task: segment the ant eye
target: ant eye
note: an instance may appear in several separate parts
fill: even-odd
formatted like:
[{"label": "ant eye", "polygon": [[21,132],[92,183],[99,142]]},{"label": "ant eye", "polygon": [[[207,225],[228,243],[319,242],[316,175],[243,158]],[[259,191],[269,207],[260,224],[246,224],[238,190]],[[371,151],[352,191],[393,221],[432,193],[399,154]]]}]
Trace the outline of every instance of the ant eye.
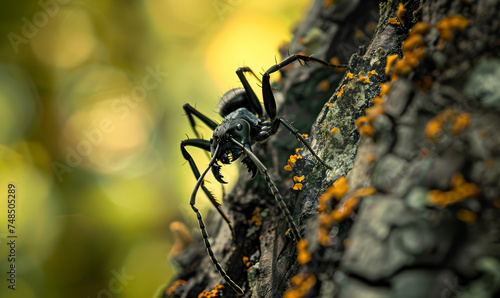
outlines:
[{"label": "ant eye", "polygon": [[239,131],[241,131],[243,127],[242,128],[242,124],[238,123],[236,126],[236,129]]},{"label": "ant eye", "polygon": [[213,138],[210,138],[210,144],[214,143],[213,142]]}]

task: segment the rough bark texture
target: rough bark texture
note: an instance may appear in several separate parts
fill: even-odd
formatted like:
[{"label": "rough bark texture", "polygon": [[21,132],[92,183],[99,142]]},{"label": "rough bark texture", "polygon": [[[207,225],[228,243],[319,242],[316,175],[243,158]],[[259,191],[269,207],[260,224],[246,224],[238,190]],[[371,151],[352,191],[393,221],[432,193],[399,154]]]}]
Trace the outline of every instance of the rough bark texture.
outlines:
[{"label": "rough bark texture", "polygon": [[[467,1],[452,0],[402,1],[407,12],[398,16],[405,24],[391,24],[391,18],[397,17],[400,1],[352,0],[324,6],[328,1],[316,1],[303,22],[296,30],[294,40],[282,51],[305,52],[327,60],[336,57],[348,65],[346,73],[340,73],[314,65],[284,69],[276,94],[281,113],[303,133],[312,126],[309,140],[316,151],[333,169],[325,169],[306,150],[298,151],[303,158],[295,162],[292,173],[283,169],[289,156],[301,145],[285,130],[253,149],[268,168],[303,235],[305,248],[299,248],[299,257],[306,257],[298,264],[296,244],[287,233],[288,227],[261,175],[253,179],[242,169],[238,184],[224,203],[238,236],[231,245],[230,232],[215,212],[205,216],[214,252],[230,277],[245,290],[245,297],[282,297],[284,293],[290,297],[490,297],[500,294],[500,126],[499,0]],[[216,284],[224,283],[207,256],[203,244],[198,241],[173,259],[179,266],[178,279],[187,280],[185,284],[169,291],[168,297],[196,297],[204,290],[211,291]],[[417,22],[430,24],[430,31],[419,34],[425,53],[406,71],[399,72],[395,67],[386,74],[387,56],[397,54],[400,60],[410,59],[404,44]],[[383,96],[382,110],[358,125],[372,130],[360,135],[356,122],[381,92],[380,83],[387,83],[391,90]],[[338,199],[323,196],[325,209],[318,213],[319,197],[340,177],[346,177],[350,189]],[[436,29],[446,16],[462,15],[469,22],[464,28],[451,30],[452,39],[443,40],[445,32]],[[302,190],[293,190],[293,176],[305,176]],[[221,291],[224,297],[234,297],[234,292],[227,286]],[[252,217],[258,207],[260,211],[260,227]],[[344,212],[345,217],[331,221],[334,212]],[[359,189],[368,187],[370,195],[360,196]],[[319,241],[325,230],[328,238]],[[243,257],[249,257],[249,264],[244,264]],[[339,131],[330,134],[335,126]]]}]

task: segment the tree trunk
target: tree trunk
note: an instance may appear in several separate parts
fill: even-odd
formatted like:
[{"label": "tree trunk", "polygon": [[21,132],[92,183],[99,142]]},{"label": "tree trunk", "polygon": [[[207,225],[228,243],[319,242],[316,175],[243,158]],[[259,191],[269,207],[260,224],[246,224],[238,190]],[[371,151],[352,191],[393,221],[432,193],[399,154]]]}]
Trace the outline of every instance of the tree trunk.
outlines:
[{"label": "tree trunk", "polygon": [[[289,228],[261,174],[252,180],[243,167],[237,185],[223,203],[236,231],[236,240],[232,243],[229,229],[214,211],[205,217],[213,251],[228,274],[245,292],[244,297],[375,297],[492,297],[500,293],[500,180],[500,74],[498,0],[453,0],[403,1],[404,10],[399,1],[315,1],[303,22],[295,31],[292,43],[282,49],[284,53],[304,52],[315,57],[348,65],[344,74],[316,65],[290,67],[283,70],[276,94],[280,113],[304,134],[312,126],[308,139],[316,153],[333,169],[326,169],[306,150],[300,150],[292,172],[283,169],[289,158],[301,144],[284,129],[264,143],[255,146],[254,151],[267,167],[303,236],[299,246],[287,232]],[[204,290],[211,291],[217,283],[226,286],[218,293],[230,298],[236,295],[214,268],[200,240],[172,259],[180,266],[177,279],[187,281],[166,291],[165,297],[196,297]],[[294,190],[293,176],[304,176],[302,190]]]}]

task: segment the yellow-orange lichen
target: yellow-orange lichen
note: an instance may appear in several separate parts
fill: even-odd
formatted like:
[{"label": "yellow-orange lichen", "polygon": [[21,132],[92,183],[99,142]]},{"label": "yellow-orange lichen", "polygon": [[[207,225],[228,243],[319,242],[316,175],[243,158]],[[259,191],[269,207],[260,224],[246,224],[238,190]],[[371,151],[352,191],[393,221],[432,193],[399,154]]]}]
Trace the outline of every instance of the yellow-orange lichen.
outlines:
[{"label": "yellow-orange lichen", "polygon": [[426,75],[421,79],[416,79],[415,81],[415,85],[423,92],[427,93],[431,86],[432,86],[433,80],[431,75]]},{"label": "yellow-orange lichen", "polygon": [[[399,77],[406,76],[415,68],[416,68],[426,55],[427,49],[423,35],[429,31],[430,27],[427,23],[416,23],[410,32],[408,37],[402,44],[403,55],[400,59],[397,55],[389,55],[387,58],[387,62],[385,71],[387,76],[392,70],[391,81],[397,80]],[[400,3],[400,8],[403,6]]]},{"label": "yellow-orange lichen", "polygon": [[451,130],[453,135],[457,135],[466,128],[468,127],[470,120],[470,115],[467,113],[460,113],[456,115],[456,117],[452,123],[452,125]]},{"label": "yellow-orange lichen", "polygon": [[334,4],[335,2],[335,0],[324,0],[323,3],[323,7],[325,7],[325,8],[330,6]]},{"label": "yellow-orange lichen", "polygon": [[366,163],[371,163],[375,161],[376,161],[376,157],[374,153],[370,153],[366,155],[365,160]]},{"label": "yellow-orange lichen", "polygon": [[378,85],[381,87],[381,91],[379,92],[379,96],[381,97],[389,93],[391,88],[390,83],[382,83]]},{"label": "yellow-orange lichen", "polygon": [[461,221],[467,223],[475,222],[477,218],[476,214],[469,210],[465,209],[461,209],[456,212],[456,214],[457,218]]},{"label": "yellow-orange lichen", "polygon": [[364,37],[364,34],[362,30],[358,28],[356,28],[354,32],[354,38],[360,40]]},{"label": "yellow-orange lichen", "polygon": [[242,259],[243,263],[248,267],[249,262],[249,258],[247,256],[243,256]]},{"label": "yellow-orange lichen", "polygon": [[375,96],[377,97],[373,98],[372,103],[375,105],[382,104],[386,101],[380,96]]},{"label": "yellow-orange lichen", "polygon": [[[410,42],[413,43],[405,47],[403,51],[404,55],[402,61],[406,64],[411,68],[416,68],[423,59],[424,59],[427,49],[425,46],[419,45],[419,42],[422,41],[423,43],[423,39],[419,41],[419,39],[416,40],[414,37],[409,37],[411,38]],[[406,41],[402,44],[404,45],[407,43]]]},{"label": "yellow-orange lichen", "polygon": [[375,119],[380,115],[386,113],[383,106],[384,100],[382,97],[389,92],[390,88],[390,83],[383,84],[378,84],[381,88],[379,95],[372,100],[373,106],[365,110],[365,115],[357,119],[356,124],[358,128],[359,133],[363,136],[372,136],[375,130],[372,125]]},{"label": "yellow-orange lichen", "polygon": [[222,285],[218,284],[214,286],[214,290],[213,290],[209,292],[205,290],[197,296],[199,297],[197,298],[206,298],[221,297],[222,293],[220,290],[221,290],[225,287]]},{"label": "yellow-orange lichen", "polygon": [[356,125],[359,126],[363,125],[364,122],[369,122],[369,121],[368,117],[364,116],[363,116],[359,118],[358,118],[356,122]]},{"label": "yellow-orange lichen", "polygon": [[430,26],[428,23],[422,22],[417,22],[412,28],[410,32],[411,35],[421,35],[425,34],[429,32],[431,27]]},{"label": "yellow-orange lichen", "polygon": [[371,78],[373,75],[378,76],[378,73],[374,70],[369,71],[367,72],[368,78]]},{"label": "yellow-orange lichen", "polygon": [[336,200],[340,200],[347,192],[349,190],[349,186],[346,177],[345,178],[344,176],[339,178],[333,183],[331,187],[326,190],[326,193],[330,193]]},{"label": "yellow-orange lichen", "polygon": [[[340,61],[338,57],[334,56],[335,57],[330,58],[330,63],[334,65],[340,65]],[[335,70],[333,71],[337,72],[342,73],[344,72],[346,68],[344,67],[338,67],[333,69]]]},{"label": "yellow-orange lichen", "polygon": [[243,256],[242,260],[245,265],[245,266],[247,269],[248,272],[252,267],[252,265],[247,256]]},{"label": "yellow-orange lichen", "polygon": [[295,183],[293,187],[293,190],[302,190],[303,184],[301,183]]},{"label": "yellow-orange lichen", "polygon": [[334,127],[330,132],[331,136],[332,136],[337,132],[340,130],[336,127]]},{"label": "yellow-orange lichen", "polygon": [[366,116],[371,119],[375,119],[377,117],[382,114],[384,114],[384,109],[382,104],[374,104],[373,106],[365,110]]},{"label": "yellow-orange lichen", "polygon": [[354,194],[353,196],[357,197],[361,197],[375,194],[376,193],[376,189],[373,187],[365,187],[358,189]]},{"label": "yellow-orange lichen", "polygon": [[396,61],[396,60],[400,57],[396,54],[392,55],[388,55],[387,58],[385,72],[386,75],[388,75],[391,69]]},{"label": "yellow-orange lichen", "polygon": [[476,184],[472,183],[466,182],[461,173],[456,173],[452,178],[451,184],[451,188],[449,191],[435,190],[430,190],[428,195],[428,199],[431,203],[440,207],[446,207],[446,206],[460,202],[468,198],[477,196],[479,193],[479,188]]},{"label": "yellow-orange lichen", "polygon": [[330,82],[329,84],[328,80],[322,80],[317,86],[317,87],[320,91],[324,91],[324,92],[328,91],[330,87]]},{"label": "yellow-orange lichen", "polygon": [[359,197],[354,196],[350,196],[352,197],[347,198],[342,204],[331,212],[330,217],[332,221],[336,221],[338,222],[343,221],[349,217],[352,212],[352,211],[357,204],[359,200]]},{"label": "yellow-orange lichen", "polygon": [[[302,159],[302,156],[300,155],[298,155],[294,154],[296,155],[291,155],[287,162],[287,165],[283,168],[287,171],[292,171],[293,166],[294,164],[298,159]],[[305,135],[306,137],[308,136],[306,135]],[[301,147],[300,149],[302,149]]]},{"label": "yellow-orange lichen", "polygon": [[372,21],[373,22],[369,22],[366,27],[369,31],[371,33],[375,32],[375,31],[377,27],[377,23]]},{"label": "yellow-orange lichen", "polygon": [[187,284],[187,281],[178,279],[180,280],[176,280],[173,285],[169,287],[166,291],[166,294],[170,296],[174,291],[178,289],[178,287],[183,286]]},{"label": "yellow-orange lichen", "polygon": [[453,135],[457,135],[461,133],[470,123],[470,117],[469,113],[461,111],[453,107],[450,107],[445,109],[438,114],[427,123],[425,130],[425,136],[429,139],[435,142],[439,141],[440,137],[444,132],[446,124],[449,124],[451,127],[451,131]]},{"label": "yellow-orange lichen", "polygon": [[342,85],[340,90],[337,92],[336,93],[337,98],[341,96],[343,94],[344,90],[344,85]]},{"label": "yellow-orange lichen", "polygon": [[320,196],[319,201],[318,211],[323,212],[327,210],[327,204],[326,206],[327,201],[331,199],[333,196],[336,200],[340,200],[345,194],[349,190],[349,186],[346,178],[344,177],[340,177],[329,187],[326,189],[324,193]]},{"label": "yellow-orange lichen", "polygon": [[390,18],[387,23],[390,24],[397,25],[401,24],[400,23],[396,17],[392,17],[394,18]]},{"label": "yellow-orange lichen", "polygon": [[307,249],[308,247],[308,243],[306,239],[304,238],[302,238],[297,244],[297,258],[298,262],[300,265],[304,265],[305,264],[311,260],[311,255]]},{"label": "yellow-orange lichen", "polygon": [[370,82],[368,78],[364,76],[361,76],[355,81],[360,82],[368,83]]},{"label": "yellow-orange lichen", "polygon": [[344,247],[345,247],[349,246],[350,242],[350,239],[349,238],[345,238],[343,242]]},{"label": "yellow-orange lichen", "polygon": [[468,25],[469,21],[468,19],[460,15],[454,15],[452,16],[448,16],[444,18],[436,24],[436,29],[438,30],[440,39],[449,42],[453,41],[454,37],[452,31],[458,30],[462,30]]},{"label": "yellow-orange lichen", "polygon": [[345,77],[345,80],[350,79],[354,78],[353,77],[353,74],[350,72],[348,72]]},{"label": "yellow-orange lichen", "polygon": [[399,3],[398,9],[398,13],[397,16],[402,25],[404,26],[404,15],[406,14],[407,10],[402,3]]},{"label": "yellow-orange lichen", "polygon": [[260,208],[256,207],[252,213],[252,219],[251,217],[250,222],[254,224],[255,226],[260,227],[262,224],[262,222],[260,218]]},{"label": "yellow-orange lichen", "polygon": [[[302,159],[302,156],[300,155],[298,155],[294,154],[296,155],[291,155],[289,159],[292,164],[294,164],[297,160]],[[306,136],[307,138],[307,135]]]},{"label": "yellow-orange lichen", "polygon": [[318,220],[318,229],[319,243],[322,245],[327,245],[329,240],[329,234],[331,229],[334,222],[339,222],[343,221],[349,217],[354,209],[357,205],[361,197],[365,196],[372,195],[376,192],[375,188],[371,187],[366,187],[356,190],[354,194],[341,202],[339,206],[338,206],[330,212],[326,212],[326,204],[324,203],[325,206],[321,206],[321,196],[320,199],[320,206],[317,210],[325,212],[319,215]]},{"label": "yellow-orange lichen", "polygon": [[406,54],[410,52],[419,47],[421,47],[425,45],[425,41],[422,35],[412,34],[403,42],[402,49],[404,54]]},{"label": "yellow-orange lichen", "polygon": [[293,179],[293,181],[297,183],[297,182],[301,182],[306,178],[303,176],[294,176]]},{"label": "yellow-orange lichen", "polygon": [[295,275],[290,278],[290,285],[293,287],[295,287],[301,284],[303,279],[303,277],[299,274]]},{"label": "yellow-orange lichen", "polygon": [[331,224],[332,222],[328,213],[321,213],[318,217],[318,240],[321,245],[327,245],[329,241],[329,235],[331,228]]},{"label": "yellow-orange lichen", "polygon": [[306,297],[307,293],[316,283],[316,277],[312,273],[308,273],[303,276],[299,274],[294,276],[290,280],[290,284],[292,288],[288,290],[283,294],[283,298],[295,298]]},{"label": "yellow-orange lichen", "polygon": [[412,69],[411,65],[408,62],[408,60],[404,59],[400,60],[399,60],[395,63],[391,76],[391,80],[395,80],[402,76],[405,76],[409,74]]},{"label": "yellow-orange lichen", "polygon": [[428,122],[425,129],[425,136],[429,139],[433,140],[434,141],[438,141],[439,137],[442,132],[443,121],[439,118],[435,117]]},{"label": "yellow-orange lichen", "polygon": [[357,204],[360,198],[364,196],[372,195],[376,192],[375,188],[371,187],[366,187],[357,190],[352,196],[343,201],[341,205],[331,212],[331,219],[334,221],[342,221],[349,217],[352,211]]},{"label": "yellow-orange lichen", "polygon": [[374,132],[374,129],[372,125],[372,119],[366,116],[361,116],[363,117],[358,118],[355,123],[358,128],[359,133],[363,136],[372,136]]}]

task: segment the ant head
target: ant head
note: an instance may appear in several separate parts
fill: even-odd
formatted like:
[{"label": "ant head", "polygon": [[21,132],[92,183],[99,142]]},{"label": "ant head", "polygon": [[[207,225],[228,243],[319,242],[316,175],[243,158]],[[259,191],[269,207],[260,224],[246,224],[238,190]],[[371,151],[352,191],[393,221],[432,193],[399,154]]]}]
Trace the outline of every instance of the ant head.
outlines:
[{"label": "ant head", "polygon": [[226,119],[217,127],[216,127],[210,140],[212,156],[215,152],[215,148],[219,145],[220,149],[216,159],[221,161],[223,163],[228,164],[238,158],[242,152],[241,148],[230,140],[232,138],[245,145],[250,145],[251,138],[250,131],[250,125],[245,119]]},{"label": "ant head", "polygon": [[[215,128],[212,138],[210,140],[212,158],[215,153],[216,153],[216,160],[224,164],[229,164],[232,162],[237,160],[243,153],[243,149],[237,144],[230,139],[233,139],[247,147],[250,147],[251,138],[250,131],[250,125],[246,120],[240,119],[228,119],[226,118],[219,126]],[[212,166],[212,170],[216,179],[221,183],[225,183],[220,174],[220,165],[216,163]],[[218,152],[215,152],[217,147],[219,147]]]}]

